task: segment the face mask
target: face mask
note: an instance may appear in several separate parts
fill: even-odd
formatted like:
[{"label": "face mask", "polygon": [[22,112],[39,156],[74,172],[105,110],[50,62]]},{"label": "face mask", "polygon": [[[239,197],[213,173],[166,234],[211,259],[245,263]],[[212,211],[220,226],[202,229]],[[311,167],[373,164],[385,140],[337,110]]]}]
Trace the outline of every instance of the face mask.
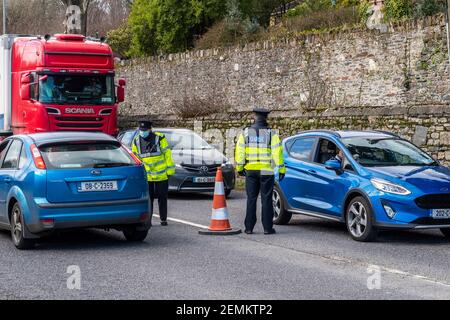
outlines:
[{"label": "face mask", "polygon": [[151,131],[140,131],[140,136],[145,139],[146,138],[149,136],[150,132]]}]

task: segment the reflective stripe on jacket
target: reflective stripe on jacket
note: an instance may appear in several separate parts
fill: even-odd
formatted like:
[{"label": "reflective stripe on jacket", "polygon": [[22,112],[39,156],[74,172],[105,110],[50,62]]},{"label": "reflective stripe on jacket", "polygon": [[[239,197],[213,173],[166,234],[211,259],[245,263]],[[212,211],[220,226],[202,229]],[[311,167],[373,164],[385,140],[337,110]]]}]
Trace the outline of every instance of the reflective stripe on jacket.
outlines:
[{"label": "reflective stripe on jacket", "polygon": [[163,181],[167,180],[172,175],[175,173],[175,168],[170,148],[166,138],[162,133],[154,132],[155,136],[155,144],[152,150],[143,152],[141,149],[140,140],[140,135],[138,135],[134,138],[132,146],[132,151],[144,164],[147,174],[147,180],[152,182]]},{"label": "reflective stripe on jacket", "polygon": [[282,143],[279,136],[270,129],[260,129],[246,128],[240,135],[238,139],[235,154],[236,167],[238,171],[249,170],[270,171],[271,173],[276,166],[279,173],[285,173],[286,171],[284,164]]}]

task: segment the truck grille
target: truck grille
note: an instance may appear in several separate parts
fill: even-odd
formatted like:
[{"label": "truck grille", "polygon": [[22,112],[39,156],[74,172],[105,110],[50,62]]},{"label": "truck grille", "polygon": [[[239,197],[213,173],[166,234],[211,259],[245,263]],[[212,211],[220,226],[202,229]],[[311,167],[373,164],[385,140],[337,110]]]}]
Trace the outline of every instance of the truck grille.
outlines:
[{"label": "truck grille", "polygon": [[96,121],[101,121],[104,119],[101,117],[73,117],[75,116],[70,117],[66,117],[58,116],[60,117],[55,117],[56,120],[61,121],[82,121],[82,122],[87,121],[91,121],[98,122]]},{"label": "truck grille", "polygon": [[101,123],[57,123],[56,126],[62,128],[99,128],[103,127],[103,124]]},{"label": "truck grille", "polygon": [[415,199],[415,203],[416,203],[418,207],[425,209],[445,209],[450,208],[450,194],[436,194],[432,195],[426,195]]}]

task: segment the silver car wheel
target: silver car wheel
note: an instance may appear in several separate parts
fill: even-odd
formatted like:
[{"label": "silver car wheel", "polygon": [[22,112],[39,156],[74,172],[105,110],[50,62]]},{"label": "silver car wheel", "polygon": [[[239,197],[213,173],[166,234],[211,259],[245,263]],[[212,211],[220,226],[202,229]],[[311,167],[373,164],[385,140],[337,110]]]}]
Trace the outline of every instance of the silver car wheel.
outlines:
[{"label": "silver car wheel", "polygon": [[22,236],[23,228],[21,220],[21,213],[18,207],[16,207],[13,212],[12,215],[12,230],[13,240],[16,245],[20,243]]},{"label": "silver car wheel", "polygon": [[348,211],[348,215],[347,220],[348,228],[352,235],[357,238],[361,237],[364,233],[366,229],[367,225],[367,211],[364,205],[360,202],[356,202],[351,205]]},{"label": "silver car wheel", "polygon": [[275,190],[273,191],[272,200],[274,212],[274,220],[278,218],[281,212],[281,198],[277,190]]}]

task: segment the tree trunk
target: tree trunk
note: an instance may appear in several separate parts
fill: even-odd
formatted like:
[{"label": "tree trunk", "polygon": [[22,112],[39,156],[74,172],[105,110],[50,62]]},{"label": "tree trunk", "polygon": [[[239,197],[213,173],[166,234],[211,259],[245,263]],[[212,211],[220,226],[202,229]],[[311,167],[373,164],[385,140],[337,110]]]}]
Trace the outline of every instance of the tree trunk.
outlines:
[{"label": "tree trunk", "polygon": [[80,34],[87,35],[87,17],[89,6],[91,0],[60,0],[66,7],[66,12],[64,24],[66,33],[75,34]]}]

